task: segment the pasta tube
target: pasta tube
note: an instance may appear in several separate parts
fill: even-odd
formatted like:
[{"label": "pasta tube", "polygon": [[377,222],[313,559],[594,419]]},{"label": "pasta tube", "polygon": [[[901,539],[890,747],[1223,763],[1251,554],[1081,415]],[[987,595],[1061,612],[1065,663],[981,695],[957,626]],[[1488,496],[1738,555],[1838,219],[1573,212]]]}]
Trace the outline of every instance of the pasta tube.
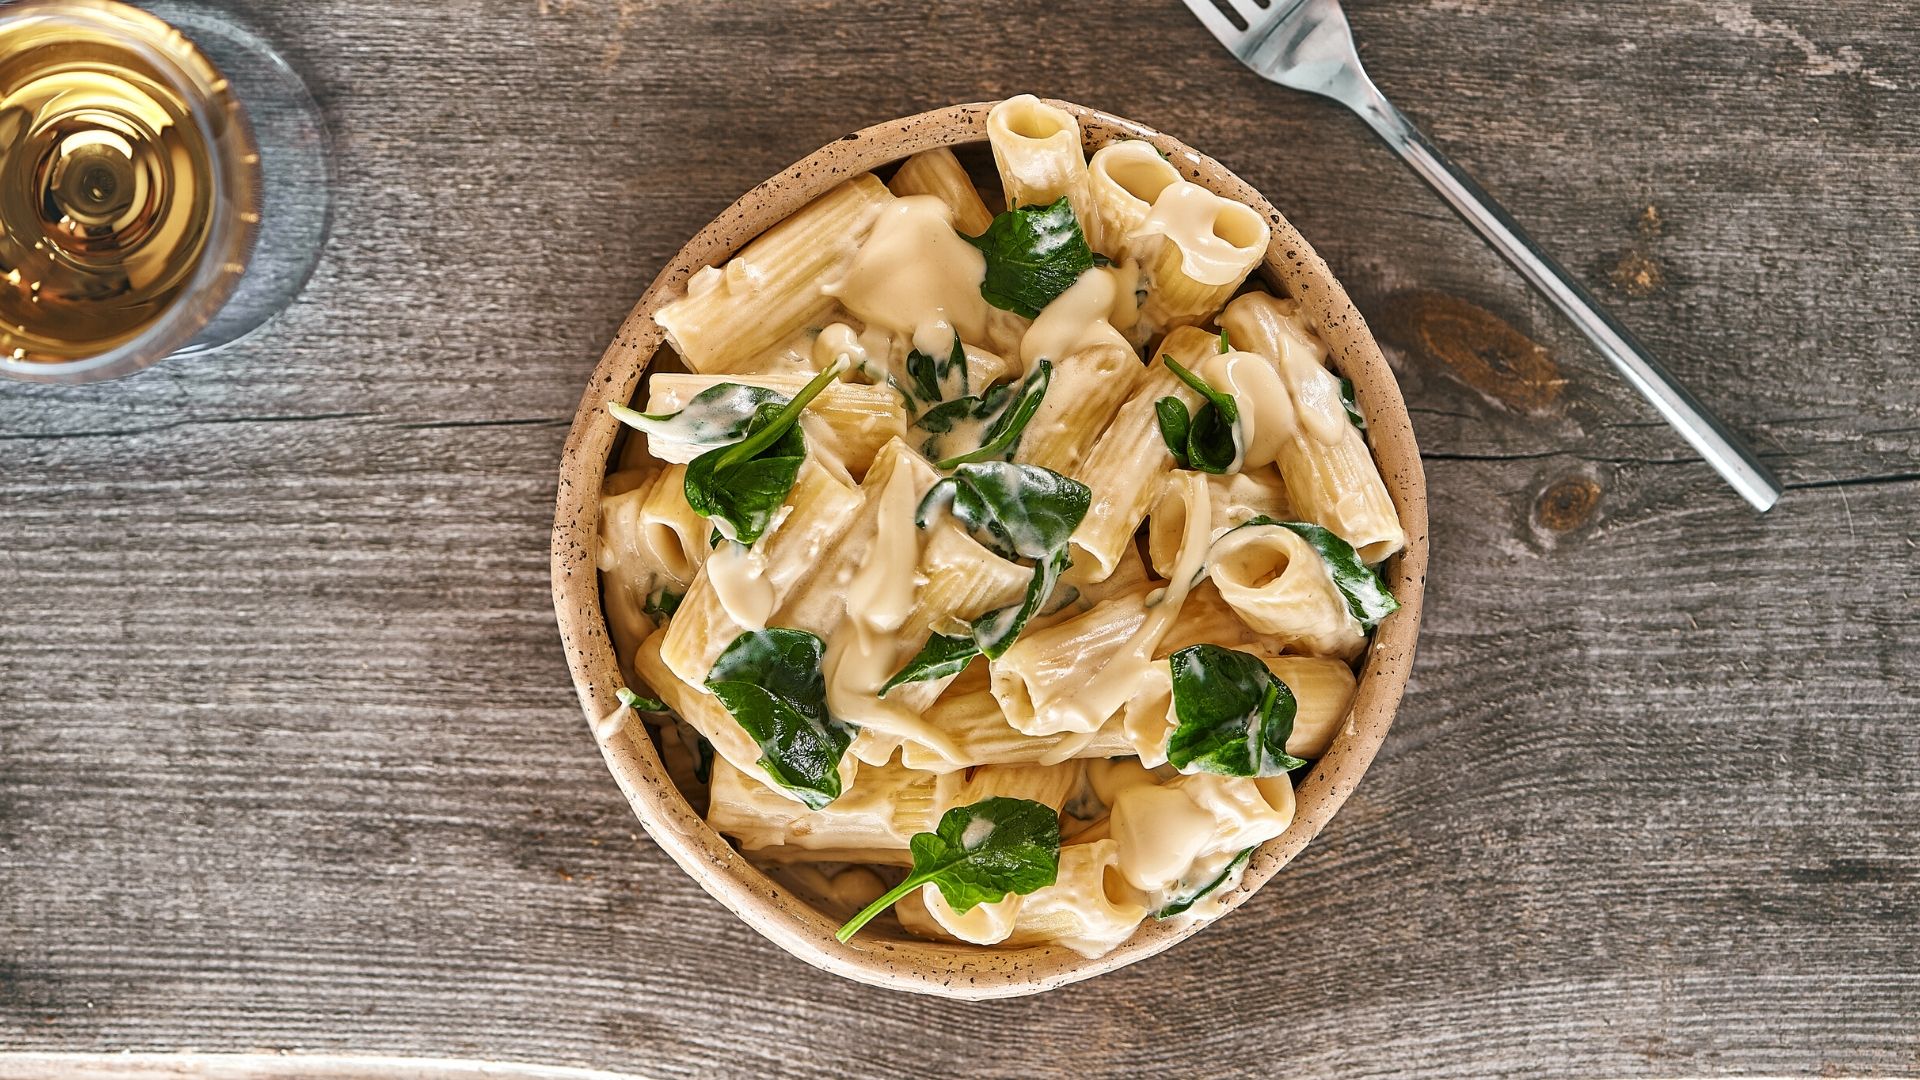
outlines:
[{"label": "pasta tube", "polygon": [[[661,651],[667,631],[658,631],[645,640],[635,654],[633,665],[639,683],[709,741],[718,757],[780,798],[792,800],[795,807],[805,808],[798,798],[773,780],[759,763],[761,751],[750,735],[738,724],[716,697],[679,679],[663,660]],[[843,791],[852,790],[858,766],[851,754],[843,756],[839,771]]]},{"label": "pasta tube", "polygon": [[1021,438],[1015,460],[1072,476],[1121,403],[1125,401],[1144,369],[1130,349],[1109,343],[1087,347],[1055,363],[1044,397]]},{"label": "pasta tube", "polygon": [[1147,895],[1131,885],[1120,870],[1120,846],[1114,839],[1104,839],[1089,843],[1070,844],[1061,847],[1056,882],[1024,897],[1004,942],[1009,945],[1058,944],[1088,958],[1104,955],[1127,939],[1148,914]]},{"label": "pasta tube", "polygon": [[1087,165],[1078,124],[1072,114],[1028,94],[1003,100],[989,112],[987,123],[988,139],[1009,208],[1049,205],[1066,196],[1085,232],[1089,215],[1089,201]]},{"label": "pasta tube", "polygon": [[1294,531],[1278,525],[1255,525],[1237,529],[1220,538],[1213,547],[1211,578],[1226,602],[1250,628],[1274,637],[1283,647],[1351,660],[1365,648],[1365,630],[1350,612],[1322,556]]},{"label": "pasta tube", "polygon": [[[804,575],[808,574],[831,545],[838,541],[863,502],[862,492],[809,457],[801,467],[787,501],[786,516],[744,553],[730,543],[708,558],[670,622],[660,651],[665,664],[681,681],[693,687],[702,687],[715,659],[743,631],[762,628]],[[722,588],[715,588],[716,573],[722,578]]]},{"label": "pasta tube", "polygon": [[820,283],[853,254],[870,225],[875,208],[895,198],[877,178],[864,173],[830,191],[752,241],[722,267],[703,270],[689,280],[687,296],[662,306],[654,317],[677,352],[696,373],[725,372],[775,346],[808,325],[819,325],[835,305]]},{"label": "pasta tube", "polygon": [[1260,354],[1273,361],[1287,387],[1295,419],[1291,435],[1280,443],[1275,459],[1296,511],[1303,519],[1324,526],[1352,544],[1364,562],[1374,565],[1404,547],[1405,539],[1394,505],[1361,433],[1346,416],[1338,380],[1325,366],[1326,348],[1307,322],[1299,301],[1250,292],[1231,303],[1219,318],[1237,348]]},{"label": "pasta tube", "polygon": [[[1098,439],[1074,477],[1091,489],[1092,503],[1072,539],[1071,554],[1077,567],[1085,563],[1087,573],[1094,581],[1112,572],[1160,492],[1161,482],[1175,466],[1157,426],[1156,403],[1162,397],[1175,397],[1192,411],[1202,398],[1171,372],[1156,356],[1133,392]],[[1188,326],[1168,335],[1159,352],[1169,354],[1189,368],[1216,349],[1216,336]]]},{"label": "pasta tube", "polygon": [[1094,153],[1089,162],[1089,189],[1092,212],[1088,238],[1092,248],[1120,262],[1136,257],[1138,244],[1132,236],[1145,222],[1152,207],[1164,190],[1182,179],[1175,167],[1151,144],[1142,140],[1123,140],[1111,143]]},{"label": "pasta tube", "polygon": [[[1262,656],[1262,662],[1292,691],[1297,709],[1286,747],[1288,754],[1311,760],[1323,756],[1345,719],[1357,685],[1353,670],[1341,660],[1320,657]],[[1172,701],[1170,669],[1166,661],[1158,661],[1122,714],[1121,726],[1144,767],[1154,768],[1167,762],[1167,743],[1178,721]]]},{"label": "pasta tube", "polygon": [[[1253,471],[1207,476],[1212,512],[1212,533],[1214,537],[1257,516],[1266,516],[1278,520],[1288,520],[1292,517],[1291,504],[1277,470],[1267,466]],[[1153,506],[1148,523],[1148,555],[1154,570],[1163,576],[1170,573],[1185,526],[1185,502],[1176,491],[1165,491]]]},{"label": "pasta tube", "polygon": [[[841,462],[855,478],[864,476],[878,450],[891,439],[905,436],[909,419],[898,394],[887,386],[840,382],[829,384],[808,406],[801,420],[810,453]],[[659,415],[680,412],[701,392],[724,382],[768,388],[790,398],[809,382],[814,373],[802,371],[789,374],[713,375],[658,373],[650,379],[646,413]],[[716,445],[665,438],[651,433],[646,436],[651,453],[664,462],[687,463]]]},{"label": "pasta tube", "polygon": [[939,147],[910,156],[900,166],[887,185],[896,196],[933,195],[951,208],[954,228],[965,236],[980,236],[991,225],[992,215],[963,167],[949,148]]},{"label": "pasta tube", "polygon": [[1249,206],[1217,195],[1197,184],[1181,180],[1163,189],[1132,239],[1143,247],[1142,261],[1149,280],[1140,318],[1150,327],[1163,330],[1205,322],[1222,308],[1264,256],[1271,232],[1265,220]]},{"label": "pasta tube", "polygon": [[714,761],[707,821],[718,831],[733,838],[744,852],[758,853],[769,848],[786,848],[775,857],[806,858],[805,853],[825,853],[861,851],[867,861],[910,866],[909,842],[916,833],[932,831],[962,785],[957,775],[942,776],[890,765],[862,770],[857,783],[825,808],[815,811],[775,793],[726,761]]}]

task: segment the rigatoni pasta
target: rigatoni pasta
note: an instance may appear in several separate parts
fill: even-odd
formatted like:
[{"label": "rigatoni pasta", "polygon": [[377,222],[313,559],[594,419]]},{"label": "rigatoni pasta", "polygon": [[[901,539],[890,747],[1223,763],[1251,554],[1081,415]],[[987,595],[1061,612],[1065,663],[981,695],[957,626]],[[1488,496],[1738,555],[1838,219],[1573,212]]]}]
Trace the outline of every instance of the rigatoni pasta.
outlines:
[{"label": "rigatoni pasta", "polygon": [[981,945],[1058,946],[1093,957],[1120,945],[1146,919],[1177,919],[1222,901],[1256,847],[1290,826],[1293,774],[1326,752],[1345,722],[1370,630],[1396,606],[1373,566],[1403,543],[1396,515],[1319,339],[1291,301],[1244,288],[1269,239],[1260,214],[1187,181],[1150,144],[1130,139],[1088,152],[1072,113],[1027,96],[994,107],[986,128],[1003,191],[981,193],[948,149],[915,154],[890,176],[853,178],[694,281],[659,317],[686,370],[654,372],[633,409],[613,408],[648,454],[629,453],[603,494],[599,557],[607,617],[627,677],[659,700],[624,691],[635,710],[676,715],[704,761],[705,819],[744,853],[847,916],[843,940],[890,906],[906,932]]}]

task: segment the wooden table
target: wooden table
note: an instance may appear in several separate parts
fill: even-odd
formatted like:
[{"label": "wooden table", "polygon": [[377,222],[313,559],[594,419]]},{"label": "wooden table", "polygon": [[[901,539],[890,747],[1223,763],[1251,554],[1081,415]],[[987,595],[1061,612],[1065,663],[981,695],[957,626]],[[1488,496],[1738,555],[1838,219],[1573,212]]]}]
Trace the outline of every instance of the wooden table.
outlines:
[{"label": "wooden table", "polygon": [[[1912,334],[1920,321],[1920,15],[1906,3],[1354,1],[1351,16],[1377,80],[1776,466],[1791,488],[1777,511],[1757,517],[1351,117],[1243,73],[1176,4],[913,4],[276,0],[248,12],[311,76],[337,134],[337,223],[319,275],[291,314],[232,352],[89,388],[0,386],[0,1049],[326,1052],[513,1059],[661,1076],[1639,1074],[1920,1072],[1919,391]],[[1417,675],[1382,757],[1326,835],[1239,914],[1162,957],[1040,999],[962,1006],[839,982],[781,953],[722,910],[640,835],[576,711],[548,601],[546,548],[559,446],[587,374],[623,314],[671,251],[748,186],[844,131],[929,106],[1034,90],[1106,107],[1201,145],[1274,197],[1342,276],[1385,341],[1415,413],[1433,499],[1433,572]]]}]

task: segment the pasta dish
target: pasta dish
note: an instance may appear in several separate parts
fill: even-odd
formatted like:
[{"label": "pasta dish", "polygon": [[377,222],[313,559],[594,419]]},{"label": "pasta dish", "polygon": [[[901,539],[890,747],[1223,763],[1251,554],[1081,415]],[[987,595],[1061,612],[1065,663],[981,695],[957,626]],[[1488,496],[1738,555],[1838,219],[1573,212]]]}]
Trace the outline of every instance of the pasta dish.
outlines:
[{"label": "pasta dish", "polygon": [[1073,114],[1024,95],[991,110],[987,137],[998,185],[977,185],[948,148],[917,153],[889,175],[852,177],[689,282],[656,316],[669,344],[631,405],[609,408],[629,430],[601,496],[598,562],[607,623],[627,686],[607,727],[645,721],[678,787],[747,858],[844,924],[842,941],[885,912],[912,935],[984,945],[1058,945],[1092,958],[1119,946],[1146,920],[1201,918],[1225,902],[1257,846],[1288,829],[1295,783],[1343,727],[1372,628],[1398,607],[1375,568],[1404,545],[1401,523],[1368,446],[1363,410],[1301,303],[1247,281],[1268,252],[1269,225],[1259,212],[1190,181],[1148,141],[1118,140],[1087,154]]}]

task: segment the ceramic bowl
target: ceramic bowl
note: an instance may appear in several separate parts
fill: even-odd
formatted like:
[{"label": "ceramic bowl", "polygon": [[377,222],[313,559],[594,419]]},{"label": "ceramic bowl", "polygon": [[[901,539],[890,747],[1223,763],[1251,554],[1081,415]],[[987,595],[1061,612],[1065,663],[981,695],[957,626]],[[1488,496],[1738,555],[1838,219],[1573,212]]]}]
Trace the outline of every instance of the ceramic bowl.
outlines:
[{"label": "ceramic bowl", "polygon": [[[1088,152],[1118,138],[1146,139],[1164,151],[1183,176],[1265,214],[1273,230],[1260,276],[1271,289],[1302,300],[1329,342],[1333,363],[1366,405],[1369,438],[1407,536],[1407,545],[1384,569],[1402,607],[1380,625],[1367,655],[1348,723],[1297,789],[1297,813],[1288,831],[1261,847],[1216,919],[1242,904],[1317,835],[1357,785],[1389,728],[1410,672],[1420,616],[1428,546],[1424,477],[1411,426],[1396,381],[1362,318],[1322,260],[1270,202],[1224,167],[1169,136],[1098,110],[1054,100],[1079,118]],[[723,261],[758,234],[849,177],[887,166],[919,151],[949,145],[964,156],[985,150],[988,101],[939,109],[869,127],[827,145],[746,193],[679,251],[640,298],[604,354],[582,399],[562,456],[552,552],[553,593],[562,639],[583,710],[590,722],[615,710],[621,677],[604,619],[596,563],[597,501],[620,428],[603,406],[630,401],[665,338],[653,315],[661,305],[682,293],[690,274]],[[872,985],[956,998],[983,999],[1032,994],[1101,974],[1156,954],[1200,929],[1206,922],[1147,922],[1122,946],[1094,960],[1054,946],[1005,949],[943,944],[906,937],[877,921],[844,946],[833,938],[838,920],[821,914],[756,869],[708,825],[672,782],[642,724],[634,723],[600,741],[606,763],[648,834],[713,897],[777,945],[819,968]]]}]

